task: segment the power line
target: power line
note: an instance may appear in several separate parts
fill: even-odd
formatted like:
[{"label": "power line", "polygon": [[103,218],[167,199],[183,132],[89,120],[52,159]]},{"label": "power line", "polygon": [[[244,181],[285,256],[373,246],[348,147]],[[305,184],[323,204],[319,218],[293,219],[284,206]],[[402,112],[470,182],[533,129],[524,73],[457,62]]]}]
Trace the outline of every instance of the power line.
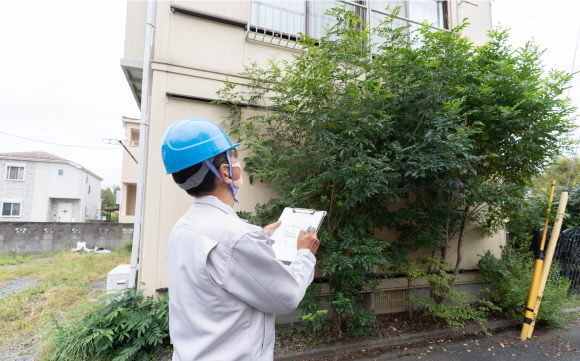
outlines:
[{"label": "power line", "polygon": [[565,1],[566,0],[562,0],[558,2],[553,4],[553,5],[529,17],[513,26],[510,28],[512,29],[527,21],[536,16],[544,12],[561,3]]},{"label": "power line", "polygon": [[70,147],[79,148],[91,149],[112,150],[117,150],[122,148],[104,147],[90,147],[82,146],[70,145],[55,143],[38,140],[28,138],[12,134],[7,133],[2,131],[0,131],[0,133],[10,136],[27,140],[32,141],[43,143],[60,146]]}]

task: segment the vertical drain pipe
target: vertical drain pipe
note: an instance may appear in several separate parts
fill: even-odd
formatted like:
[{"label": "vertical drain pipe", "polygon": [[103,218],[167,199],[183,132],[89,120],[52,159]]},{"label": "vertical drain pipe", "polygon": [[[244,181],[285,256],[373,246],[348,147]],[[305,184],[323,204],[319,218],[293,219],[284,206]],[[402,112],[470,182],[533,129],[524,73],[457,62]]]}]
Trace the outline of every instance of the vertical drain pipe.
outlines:
[{"label": "vertical drain pipe", "polygon": [[144,55],[143,64],[143,72],[141,98],[140,132],[139,139],[139,151],[138,174],[136,194],[135,216],[130,270],[129,287],[135,286],[139,256],[142,222],[145,173],[147,162],[147,133],[149,121],[148,117],[149,113],[149,82],[151,55],[153,43],[153,27],[155,4],[155,0],[148,0],[147,4]]}]

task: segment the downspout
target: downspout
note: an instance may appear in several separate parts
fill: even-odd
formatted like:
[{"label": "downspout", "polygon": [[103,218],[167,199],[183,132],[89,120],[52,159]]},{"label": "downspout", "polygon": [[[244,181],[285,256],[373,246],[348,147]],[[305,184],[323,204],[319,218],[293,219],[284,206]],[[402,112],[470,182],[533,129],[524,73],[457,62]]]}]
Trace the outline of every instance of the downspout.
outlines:
[{"label": "downspout", "polygon": [[147,159],[147,130],[149,121],[148,117],[149,113],[149,83],[151,56],[153,44],[153,27],[155,4],[155,0],[148,0],[147,4],[143,69],[141,100],[140,131],[139,140],[139,154],[138,171],[136,195],[135,216],[130,270],[129,287],[135,286],[136,280],[138,259],[140,247],[143,209],[144,184]]}]

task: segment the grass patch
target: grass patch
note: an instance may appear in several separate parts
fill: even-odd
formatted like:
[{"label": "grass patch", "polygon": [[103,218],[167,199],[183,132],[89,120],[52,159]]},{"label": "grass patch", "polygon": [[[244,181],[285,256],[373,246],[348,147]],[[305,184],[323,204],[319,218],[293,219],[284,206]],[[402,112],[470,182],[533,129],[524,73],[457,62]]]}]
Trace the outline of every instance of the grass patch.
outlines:
[{"label": "grass patch", "polygon": [[92,282],[106,280],[107,273],[120,264],[129,264],[131,255],[125,251],[114,251],[109,254],[81,253],[65,251],[47,255],[33,256],[21,258],[0,257],[0,265],[11,265],[15,267],[0,268],[0,284],[9,282],[19,277],[26,277],[37,282],[21,291],[12,293],[0,301],[0,346],[12,342],[17,342],[34,334],[38,340],[38,333],[44,333],[44,327],[53,315],[58,318],[70,309],[83,305],[88,301],[97,297],[97,293],[91,291]]}]

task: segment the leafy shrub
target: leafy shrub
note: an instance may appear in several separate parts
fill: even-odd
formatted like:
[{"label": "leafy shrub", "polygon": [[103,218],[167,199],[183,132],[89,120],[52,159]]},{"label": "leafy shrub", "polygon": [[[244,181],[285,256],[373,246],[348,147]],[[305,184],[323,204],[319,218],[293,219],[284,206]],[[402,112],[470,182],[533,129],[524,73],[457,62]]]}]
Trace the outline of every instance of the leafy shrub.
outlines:
[{"label": "leafy shrub", "polygon": [[[441,318],[454,330],[464,326],[460,321],[465,320],[470,320],[482,325],[486,333],[488,332],[483,325],[487,320],[487,315],[490,310],[498,310],[498,307],[487,301],[481,300],[472,305],[473,297],[469,292],[464,292],[454,288],[455,281],[461,276],[451,271],[453,267],[439,257],[419,257],[415,263],[414,271],[411,275],[407,270],[407,276],[409,283],[409,295],[407,304],[412,307],[416,304],[420,307],[424,309],[423,316],[432,316]],[[411,280],[423,277],[428,281],[431,297],[420,297],[416,289],[410,286]]]},{"label": "leafy shrub", "polygon": [[112,358],[115,361],[126,361],[147,359],[147,353],[168,343],[168,297],[161,298],[156,301],[150,295],[142,305],[143,295],[143,290],[137,292],[133,288],[125,290],[113,295],[105,296],[96,303],[83,309],[78,309],[73,313],[69,314],[69,318],[62,320],[53,319],[47,340],[47,351],[49,361],[63,361],[67,360],[86,361]]},{"label": "leafy shrub", "polygon": [[371,330],[374,324],[376,318],[376,314],[369,312],[362,308],[359,302],[343,295],[340,291],[334,294],[335,300],[330,302],[333,308],[341,319],[346,322],[348,333],[353,336],[359,336]]},{"label": "leafy shrub", "polygon": [[123,249],[128,252],[132,252],[132,241],[127,241],[127,242],[123,244]]},{"label": "leafy shrub", "polygon": [[[523,241],[518,249],[508,246],[502,248],[500,260],[488,250],[481,258],[478,263],[478,269],[484,274],[483,281],[485,285],[489,286],[487,293],[491,300],[505,312],[523,322],[524,312],[528,299],[534,271],[535,260],[528,241]],[[562,326],[567,322],[561,311],[567,306],[568,296],[569,280],[560,275],[560,270],[557,264],[553,262],[542,299],[541,308],[536,320],[545,320],[549,325]]]},{"label": "leafy shrub", "polygon": [[16,246],[11,249],[12,250],[8,253],[8,257],[12,259],[16,259],[17,256],[20,251],[20,249]]}]

